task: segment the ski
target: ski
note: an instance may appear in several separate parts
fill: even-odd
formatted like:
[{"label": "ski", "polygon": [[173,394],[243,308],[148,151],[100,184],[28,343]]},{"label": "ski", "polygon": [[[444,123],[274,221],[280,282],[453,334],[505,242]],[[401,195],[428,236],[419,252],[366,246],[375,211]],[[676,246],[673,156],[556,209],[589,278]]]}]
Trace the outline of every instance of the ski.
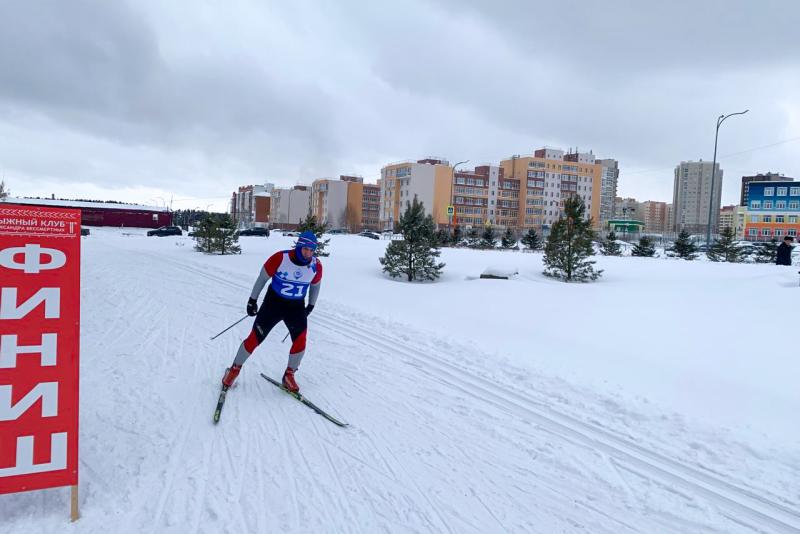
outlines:
[{"label": "ski", "polygon": [[216,424],[219,422],[221,414],[222,409],[225,401],[228,388],[227,386],[222,386],[222,389],[218,401],[214,414],[213,419],[213,423]]},{"label": "ski", "polygon": [[341,427],[345,427],[349,426],[348,424],[338,420],[317,406],[299,393],[292,392],[285,388],[281,383],[262,373],[261,376],[269,382],[294,398],[309,408],[329,421]]}]

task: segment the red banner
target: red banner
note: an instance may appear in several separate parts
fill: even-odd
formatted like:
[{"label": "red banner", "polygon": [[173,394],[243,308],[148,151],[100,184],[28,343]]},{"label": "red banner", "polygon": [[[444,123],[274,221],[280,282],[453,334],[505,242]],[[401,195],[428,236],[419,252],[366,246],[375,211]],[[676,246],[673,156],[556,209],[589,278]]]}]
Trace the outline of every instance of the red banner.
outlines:
[{"label": "red banner", "polygon": [[36,207],[0,203],[0,494],[78,484],[78,422],[80,278],[80,210]]}]

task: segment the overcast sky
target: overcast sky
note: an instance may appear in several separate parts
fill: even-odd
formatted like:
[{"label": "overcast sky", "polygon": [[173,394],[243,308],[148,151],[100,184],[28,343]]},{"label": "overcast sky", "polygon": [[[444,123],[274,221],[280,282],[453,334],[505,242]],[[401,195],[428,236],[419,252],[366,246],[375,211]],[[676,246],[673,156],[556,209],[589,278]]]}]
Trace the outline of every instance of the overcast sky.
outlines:
[{"label": "overcast sky", "polygon": [[268,182],[285,186],[354,172],[375,183],[384,163],[433,155],[473,164],[490,163],[546,145],[588,151],[620,161],[619,195],[671,202],[673,167],[682,160],[712,159],[716,116],[749,108],[749,114],[728,119],[720,130],[719,160],[724,170],[723,203],[737,203],[741,175],[772,171],[800,178],[800,4],[797,0],[531,1],[511,2],[480,0],[368,2],[117,0],[5,0],[0,3],[0,174],[14,195],[96,198],[159,204],[173,200],[173,208],[208,207],[222,209],[237,185]]}]

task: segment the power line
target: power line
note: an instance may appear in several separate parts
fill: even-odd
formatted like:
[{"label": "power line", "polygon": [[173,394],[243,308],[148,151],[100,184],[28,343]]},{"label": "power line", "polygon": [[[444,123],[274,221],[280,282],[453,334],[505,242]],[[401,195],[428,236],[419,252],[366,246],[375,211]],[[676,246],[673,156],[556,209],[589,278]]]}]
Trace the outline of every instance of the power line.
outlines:
[{"label": "power line", "polygon": [[[726,158],[744,154],[777,146],[788,143],[800,140],[800,137],[795,137],[764,145],[751,148],[736,152],[720,155],[719,158]],[[637,171],[625,172],[625,176],[629,175],[642,174],[654,172],[657,172],[674,169],[674,165],[670,167],[656,168]]]}]

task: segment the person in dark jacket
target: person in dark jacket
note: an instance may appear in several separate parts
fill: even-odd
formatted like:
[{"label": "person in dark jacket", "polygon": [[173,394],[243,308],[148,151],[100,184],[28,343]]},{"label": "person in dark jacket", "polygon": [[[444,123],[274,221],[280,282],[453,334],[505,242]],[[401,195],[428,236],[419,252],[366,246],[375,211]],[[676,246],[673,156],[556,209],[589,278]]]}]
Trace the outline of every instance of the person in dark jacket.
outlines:
[{"label": "person in dark jacket", "polygon": [[792,249],[793,249],[792,243],[794,239],[792,236],[785,236],[782,243],[778,246],[776,264],[779,265],[791,266],[792,261],[791,258]]}]

